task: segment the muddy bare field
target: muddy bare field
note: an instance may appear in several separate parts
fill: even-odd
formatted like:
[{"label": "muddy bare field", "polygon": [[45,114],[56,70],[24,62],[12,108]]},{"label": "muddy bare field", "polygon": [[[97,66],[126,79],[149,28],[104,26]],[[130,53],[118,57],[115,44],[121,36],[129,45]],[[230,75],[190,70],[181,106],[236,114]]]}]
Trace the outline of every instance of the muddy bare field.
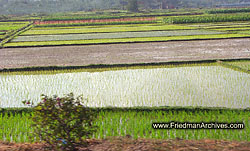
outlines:
[{"label": "muddy bare field", "polygon": [[165,42],[143,43],[119,44],[95,45],[71,46],[43,47],[17,48],[8,48],[0,49],[0,69],[7,68],[16,68],[38,66],[80,66],[92,64],[119,64],[142,63],[162,62],[177,61],[203,60],[218,59],[227,59],[250,58],[250,38],[241,38],[237,39],[210,40],[190,41],[179,41]]}]

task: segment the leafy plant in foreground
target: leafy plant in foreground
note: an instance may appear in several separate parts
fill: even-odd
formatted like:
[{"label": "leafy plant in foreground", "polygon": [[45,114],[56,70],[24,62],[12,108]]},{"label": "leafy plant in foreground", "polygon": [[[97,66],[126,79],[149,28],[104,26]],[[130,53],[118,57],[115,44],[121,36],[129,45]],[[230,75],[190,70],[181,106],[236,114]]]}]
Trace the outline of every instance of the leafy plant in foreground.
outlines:
[{"label": "leafy plant in foreground", "polygon": [[[45,95],[42,95],[42,101],[38,105],[34,107],[33,125],[34,129],[34,135],[44,141],[48,144],[53,148],[57,150],[76,150],[81,145],[87,145],[87,144],[83,137],[87,138],[91,135],[96,131],[96,126],[92,126],[92,121],[96,118],[96,114],[88,108],[83,105],[83,99],[81,95],[76,98],[75,99],[72,92],[64,97],[60,98],[55,95],[53,97],[49,97]],[[22,102],[29,105],[34,105],[29,101]]]}]

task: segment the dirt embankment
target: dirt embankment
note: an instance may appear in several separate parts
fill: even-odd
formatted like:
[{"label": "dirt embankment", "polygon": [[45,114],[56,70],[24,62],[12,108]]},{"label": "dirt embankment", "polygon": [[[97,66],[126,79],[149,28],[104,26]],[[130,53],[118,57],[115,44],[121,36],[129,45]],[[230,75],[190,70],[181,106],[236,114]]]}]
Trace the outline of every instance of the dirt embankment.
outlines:
[{"label": "dirt embankment", "polygon": [[[93,139],[88,141],[89,145],[86,147],[80,147],[80,151],[197,151],[250,151],[250,142],[222,141],[224,140],[184,140],[180,139],[172,140],[159,140],[143,139],[139,139],[135,140],[127,137],[117,137],[111,139],[97,140]],[[27,144],[29,143],[20,144],[8,143],[0,142],[0,151],[11,151],[16,150],[23,151],[43,151],[46,145],[37,143],[35,144]]]}]

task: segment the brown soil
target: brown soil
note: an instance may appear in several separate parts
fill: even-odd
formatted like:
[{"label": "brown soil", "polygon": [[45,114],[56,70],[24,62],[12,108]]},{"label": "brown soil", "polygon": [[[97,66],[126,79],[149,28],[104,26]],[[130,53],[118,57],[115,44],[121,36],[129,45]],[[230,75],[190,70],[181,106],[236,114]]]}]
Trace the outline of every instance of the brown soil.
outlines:
[{"label": "brown soil", "polygon": [[238,39],[210,40],[190,41],[180,41],[164,42],[144,43],[119,44],[97,45],[73,46],[44,47],[20,48],[8,48],[0,49],[0,69],[7,68],[16,68],[36,66],[80,66],[92,64],[119,64],[142,63],[162,62],[177,61],[203,60],[212,59],[225,59],[246,58],[250,58],[250,38],[240,38]]},{"label": "brown soil", "polygon": [[[117,137],[112,139],[96,140],[94,139],[88,140],[89,145],[86,147],[81,147],[80,150],[83,151],[197,151],[250,151],[250,142],[225,141],[221,140],[184,140],[180,139],[170,140],[157,140],[143,139],[139,139],[135,140],[128,137]],[[46,144],[37,144],[39,143],[31,144],[25,143],[21,144],[17,144],[11,143],[0,142],[0,151],[40,151],[45,150]]]}]

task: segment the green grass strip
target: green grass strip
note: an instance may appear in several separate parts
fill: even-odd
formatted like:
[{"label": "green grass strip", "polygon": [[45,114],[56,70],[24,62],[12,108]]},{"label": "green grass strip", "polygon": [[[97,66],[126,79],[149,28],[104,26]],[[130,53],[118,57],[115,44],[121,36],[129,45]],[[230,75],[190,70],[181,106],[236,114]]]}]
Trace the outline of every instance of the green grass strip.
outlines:
[{"label": "green grass strip", "polygon": [[4,47],[17,47],[36,46],[51,46],[70,45],[89,44],[101,44],[118,43],[122,43],[141,42],[151,42],[164,41],[183,40],[191,40],[210,39],[215,39],[230,38],[249,37],[249,35],[241,34],[220,34],[216,35],[198,35],[186,36],[182,36],[162,37],[156,37],[136,38],[131,38],[111,39],[102,39],[84,40],[64,41],[50,41],[30,42],[11,42],[4,45]]},{"label": "green grass strip", "polygon": [[230,68],[234,70],[244,72],[250,74],[250,61],[248,60],[249,61],[245,60],[241,60],[243,61],[223,61],[219,63],[222,65],[222,66]]},{"label": "green grass strip", "polygon": [[250,34],[250,31],[248,30],[246,31],[240,31],[237,33],[242,34]]},{"label": "green grass strip", "polygon": [[11,30],[16,30],[21,28],[29,23],[28,21],[27,23],[13,24],[0,24],[0,30],[8,30],[6,31]]}]

